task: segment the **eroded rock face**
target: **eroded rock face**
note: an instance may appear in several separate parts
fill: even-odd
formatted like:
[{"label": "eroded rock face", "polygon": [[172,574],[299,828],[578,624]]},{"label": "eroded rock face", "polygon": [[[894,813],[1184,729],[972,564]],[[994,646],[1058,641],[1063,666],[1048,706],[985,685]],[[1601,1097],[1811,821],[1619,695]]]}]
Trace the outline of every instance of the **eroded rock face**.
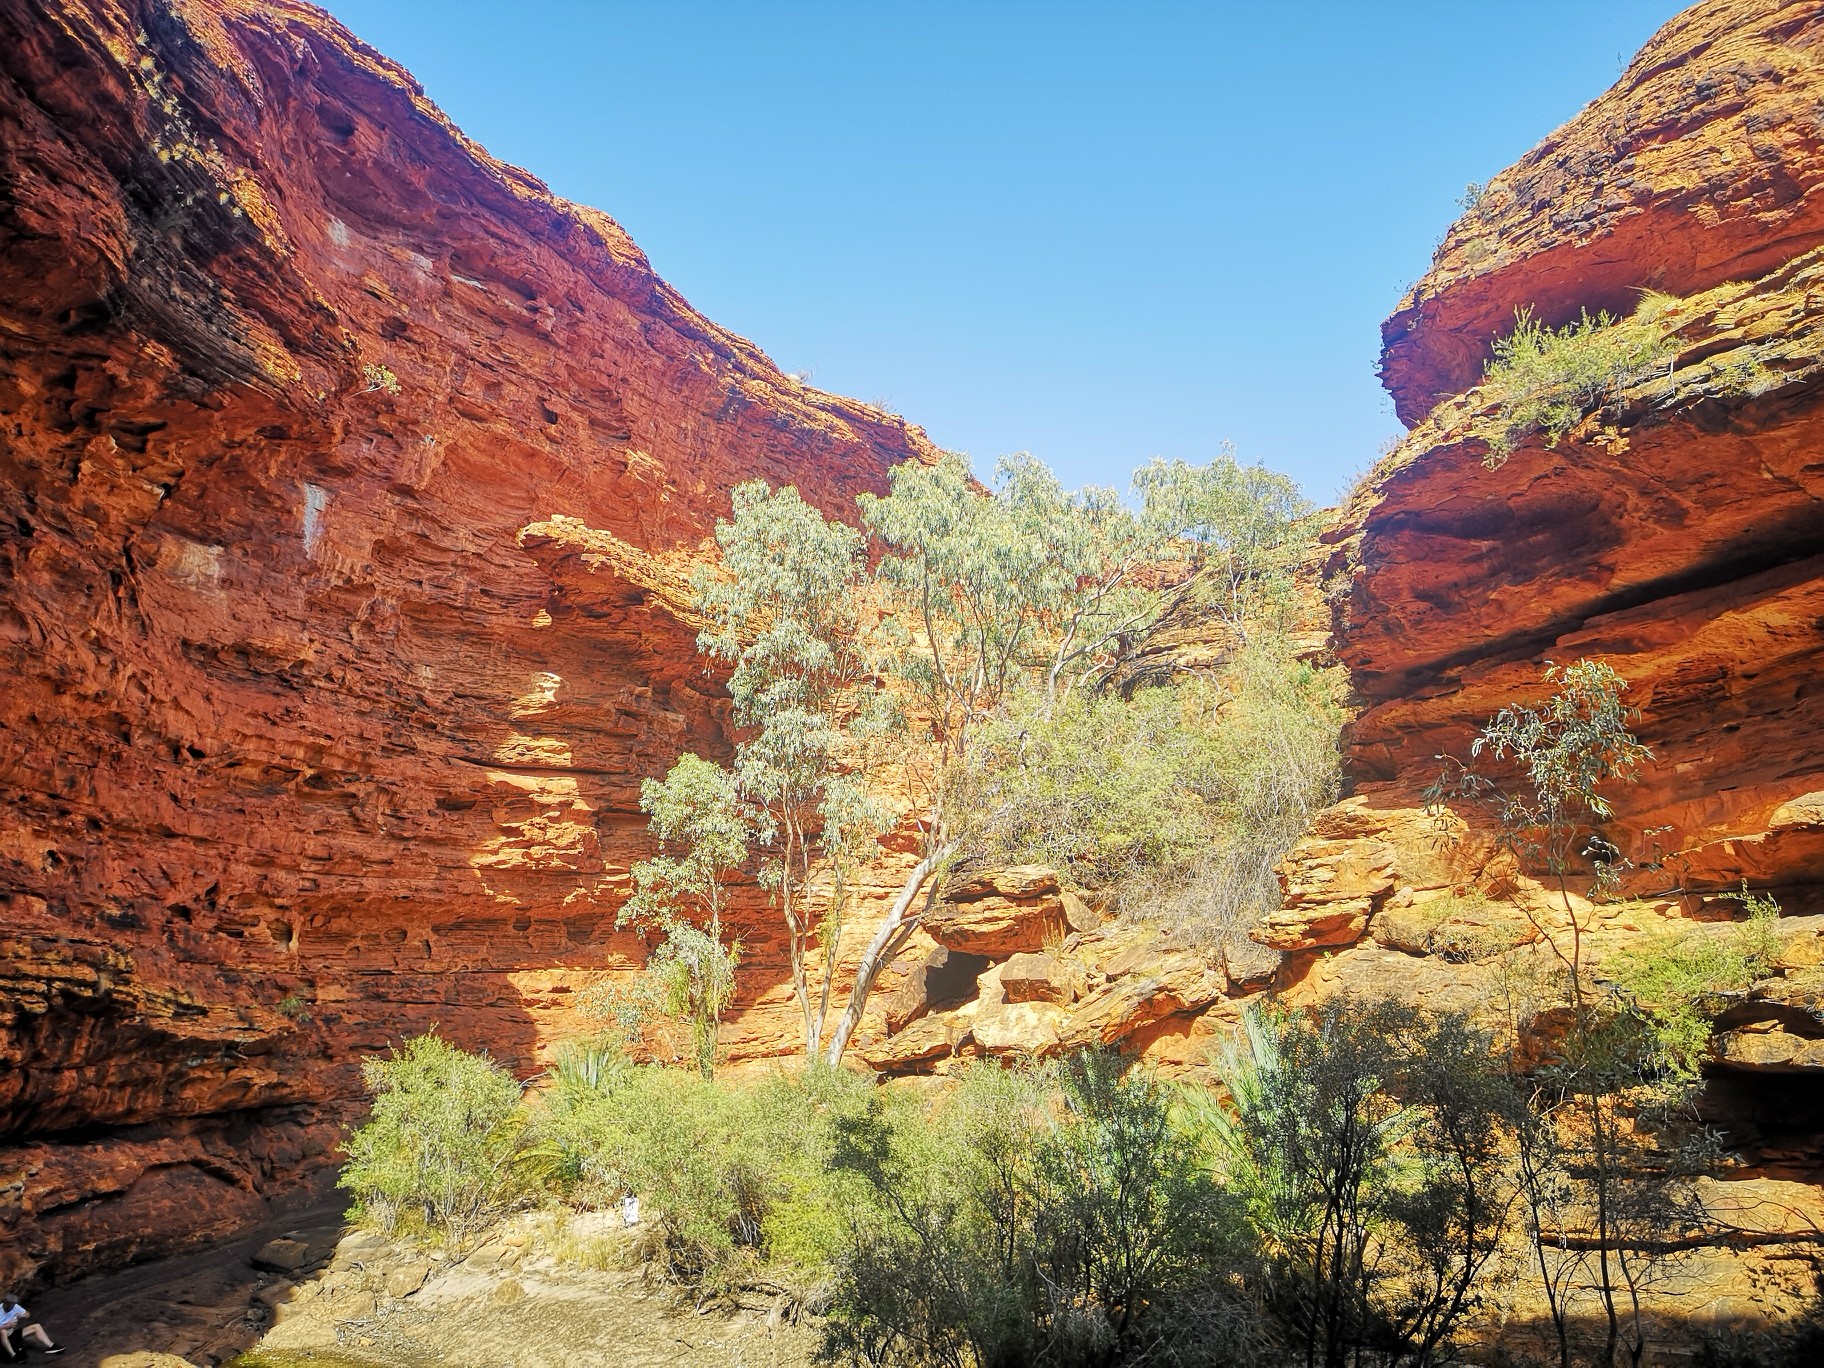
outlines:
[{"label": "eroded rock face", "polygon": [[[680,591],[732,484],[753,477],[792,482],[832,510],[929,445],[902,421],[787,380],[754,347],[695,314],[607,216],[566,203],[461,137],[406,75],[313,8],[281,0],[23,0],[0,9],[0,811],[0,1276],[54,1261],[62,1273],[211,1236],[322,1174],[358,1089],[355,1059],[428,1026],[528,1070],[541,1040],[569,1022],[580,977],[641,958],[639,942],[612,931],[627,864],[644,853],[636,787],[686,749],[723,749],[718,685],[704,674]],[[733,1037],[759,1049],[791,1048],[780,948],[756,915],[742,973],[752,1017]]]},{"label": "eroded rock face", "polygon": [[[1327,537],[1334,645],[1361,705],[1345,736],[1352,795],[1285,864],[1286,907],[1266,924],[1269,941],[1293,951],[1280,985],[1291,1002],[1380,992],[1476,1014],[1500,1010],[1511,983],[1495,962],[1558,972],[1546,951],[1578,919],[1587,965],[1664,937],[1730,934],[1729,926],[1692,926],[1742,912],[1716,895],[1745,881],[1783,903],[1786,946],[1774,973],[1732,1002],[1721,1020],[1699,1107],[1735,1151],[1712,1213],[1729,1233],[1694,1263],[1703,1275],[1667,1305],[1741,1314],[1711,1290],[1741,1286],[1757,1257],[1738,1248],[1811,1238],[1824,1174],[1824,1040],[1813,913],[1824,908],[1824,695],[1816,678],[1824,649],[1824,166],[1816,134],[1824,10],[1763,0],[1705,0],[1667,24],[1610,91],[1486,187],[1384,329],[1383,377],[1411,433],[1357,490]],[[1490,843],[1485,812],[1437,848],[1456,869],[1411,869],[1422,793],[1500,707],[1543,698],[1547,663],[1605,659],[1624,679],[1654,760],[1633,785],[1611,785],[1614,842],[1638,864],[1626,887],[1640,902],[1590,904],[1586,879],[1544,889]],[[1554,446],[1536,434],[1500,461],[1487,440],[1499,412],[1480,384],[1491,345],[1524,309],[1552,326],[1603,310],[1628,315],[1645,289],[1665,292],[1670,356],[1620,385]],[[1565,1011],[1547,1006],[1521,1027],[1521,1060],[1546,1058]],[[1800,1212],[1801,1237],[1783,1227],[1780,1212]]]},{"label": "eroded rock face", "polygon": [[1767,0],[1706,0],[1679,13],[1636,55],[1617,84],[1491,181],[1447,234],[1427,275],[1415,285],[1383,327],[1381,374],[1403,422],[1417,424],[1439,403],[1477,383],[1492,339],[1511,330],[1515,308],[1528,307],[1554,326],[1603,309],[1622,316],[1633,310],[1643,287],[1684,296],[1722,282],[1759,278],[1824,237],[1824,201],[1815,192],[1824,169],[1815,113],[1824,85],[1817,57],[1824,21],[1814,6]]},{"label": "eroded rock face", "polygon": [[[1049,939],[1063,937],[1071,922],[1054,872],[1035,865],[975,872],[945,888],[943,900],[924,919],[923,930],[945,948],[972,955],[999,958],[1022,952],[1038,952]],[[1081,899],[1073,898],[1079,921],[1085,919]]]},{"label": "eroded rock face", "polygon": [[[1814,681],[1824,642],[1824,194],[1811,110],[1824,87],[1814,56],[1824,25],[1816,7],[1710,0],[1668,23],[1613,89],[1501,176],[1453,230],[1435,266],[1388,325],[1383,372],[1414,432],[1358,492],[1332,535],[1337,649],[1366,708],[1352,726],[1349,757],[1359,791],[1378,803],[1411,803],[1447,752],[1465,759],[1472,730],[1506,702],[1542,696],[1544,663],[1600,656],[1624,675],[1656,763],[1616,796],[1623,851],[1687,888],[1715,890],[1740,880],[1803,891],[1823,883],[1816,822],[1803,802],[1824,787],[1824,696]],[[1554,448],[1536,436],[1490,470],[1479,379],[1491,338],[1507,331],[1518,307],[1553,323],[1604,307],[1627,313],[1644,288],[1672,292],[1673,357],[1665,370],[1634,381]]]}]

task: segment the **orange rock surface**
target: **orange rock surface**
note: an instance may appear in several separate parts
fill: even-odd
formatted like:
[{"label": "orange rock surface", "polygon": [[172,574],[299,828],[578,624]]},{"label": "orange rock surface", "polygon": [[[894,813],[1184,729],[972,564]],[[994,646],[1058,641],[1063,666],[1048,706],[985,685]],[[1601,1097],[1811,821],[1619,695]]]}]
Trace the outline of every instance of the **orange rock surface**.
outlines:
[{"label": "orange rock surface", "polygon": [[[675,296],[611,219],[564,202],[463,139],[399,69],[296,0],[17,0],[0,10],[0,628],[0,1283],[24,1268],[70,1273],[215,1237],[321,1181],[359,1096],[358,1057],[432,1025],[529,1073],[547,1042],[575,1027],[578,989],[644,952],[613,924],[631,862],[647,853],[637,785],[688,749],[724,753],[725,698],[696,655],[688,583],[734,482],[792,481],[832,512],[930,445],[900,419],[799,385]],[[1487,947],[1530,943],[1555,910],[1472,828],[1441,846],[1418,792],[1498,705],[1536,692],[1542,662],[1601,654],[1628,678],[1658,764],[1619,798],[1621,833],[1658,883],[1711,892],[1747,877],[1801,911],[1824,901],[1824,541],[1824,210],[1817,201],[1820,6],[1707,0],[1667,25],[1614,89],[1490,186],[1387,327],[1383,375],[1414,432],[1360,489],[1329,536],[1333,642],[1362,706],[1347,736],[1353,791],[1283,864],[1284,904],[1247,943],[1193,948],[1092,911],[1042,869],[966,877],[883,980],[855,1053],[886,1073],[946,1069],[954,1059],[1117,1043],[1174,1072],[1201,1069],[1244,998],[1270,985],[1292,999],[1387,988],[1471,1009],[1491,1000]],[[1478,380],[1490,341],[1526,306],[1550,323],[1631,303],[1644,286],[1679,294],[1675,360],[1550,449],[1535,439],[1489,471]],[[1817,1108],[1774,1106],[1761,1081],[1820,1068],[1815,960],[1795,962],[1727,1024],[1721,1114],[1804,1179],[1818,1170]],[[737,1060],[792,1052],[797,1029],[780,929],[747,887],[736,889],[741,997],[722,1039]],[[859,920],[888,899],[914,858],[894,849],[861,877]],[[972,990],[928,982],[938,944],[983,956]],[[1597,941],[1622,946],[1641,926],[1605,911]],[[1652,926],[1700,908],[1671,896],[1651,903]]]},{"label": "orange rock surface", "polygon": [[[51,1262],[62,1273],[215,1236],[320,1177],[358,1090],[357,1056],[430,1026],[526,1069],[590,972],[638,960],[639,943],[612,930],[626,864],[645,853],[636,786],[687,749],[721,748],[719,687],[704,675],[678,593],[736,481],[790,481],[833,509],[931,447],[899,418],[801,386],[672,292],[612,219],[564,201],[463,138],[404,73],[312,7],[283,0],[26,0],[0,7],[0,814],[0,1276]],[[748,1000],[777,1001],[782,964],[757,928],[743,968]],[[777,1051],[791,1035],[764,1013],[736,1036]]]},{"label": "orange rock surface", "polygon": [[[1714,891],[1747,876],[1808,906],[1824,893],[1823,834],[1803,802],[1824,789],[1824,694],[1816,680],[1824,643],[1824,163],[1812,112],[1824,92],[1824,7],[1748,0],[1706,0],[1667,24],[1608,93],[1495,180],[1449,235],[1434,266],[1387,325],[1382,373],[1414,430],[1359,488],[1330,538],[1336,646],[1364,706],[1349,735],[1353,777],[1378,802],[1409,803],[1438,770],[1441,752],[1465,758],[1472,730],[1505,703],[1541,696],[1544,663],[1600,656],[1625,677],[1656,761],[1616,796],[1620,842],[1660,883]],[[1552,323],[1605,307],[1627,313],[1645,288],[1670,292],[1671,358],[1665,370],[1637,380],[1554,447],[1535,435],[1495,469],[1484,468],[1489,398],[1477,386],[1490,341],[1525,307]]]},{"label": "orange rock surface", "polygon": [[1683,296],[1721,282],[1759,277],[1824,238],[1824,143],[1818,136],[1816,109],[1824,94],[1824,8],[1781,0],[1703,0],[1668,22],[1633,59],[1617,84],[1488,183],[1441,242],[1432,267],[1383,326],[1382,378],[1408,426],[1478,381],[1492,339],[1511,330],[1515,308],[1532,307],[1547,324],[1575,320],[1581,310],[1631,313],[1644,287]]}]

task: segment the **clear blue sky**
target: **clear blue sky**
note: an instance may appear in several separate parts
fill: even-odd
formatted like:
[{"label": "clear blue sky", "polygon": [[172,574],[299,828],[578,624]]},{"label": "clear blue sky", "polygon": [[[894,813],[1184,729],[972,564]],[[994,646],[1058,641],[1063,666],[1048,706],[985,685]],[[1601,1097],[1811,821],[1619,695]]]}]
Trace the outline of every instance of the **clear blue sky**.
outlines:
[{"label": "clear blue sky", "polygon": [[1125,485],[1127,471],[1155,454],[1206,460],[1222,441],[1301,480],[1311,498],[1327,503],[1399,428],[1372,374],[1380,321],[1424,268],[1466,182],[1492,176],[1614,81],[1624,60],[1681,6],[1673,0],[1382,0],[1289,5],[989,0],[573,0],[330,0],[329,8],[363,38],[407,66],[452,118],[492,152],[622,221],[662,274],[701,310],[826,389],[888,404],[985,468],[1006,451],[1031,450],[1071,481]]}]

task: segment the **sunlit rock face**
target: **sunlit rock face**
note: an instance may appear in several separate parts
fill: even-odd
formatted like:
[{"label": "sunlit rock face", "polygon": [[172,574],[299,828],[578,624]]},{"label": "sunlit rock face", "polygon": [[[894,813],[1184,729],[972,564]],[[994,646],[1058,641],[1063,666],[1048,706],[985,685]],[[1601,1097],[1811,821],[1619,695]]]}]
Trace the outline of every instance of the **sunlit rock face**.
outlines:
[{"label": "sunlit rock face", "polygon": [[[645,853],[637,784],[687,749],[722,750],[718,683],[703,673],[682,592],[732,484],[753,477],[793,483],[833,510],[930,447],[900,420],[785,379],[758,350],[694,313],[605,215],[561,201],[454,130],[407,75],[312,7],[278,0],[21,0],[0,9],[0,891],[0,1282],[16,1266],[76,1270],[218,1235],[319,1178],[358,1090],[357,1057],[428,1026],[529,1069],[541,1042],[568,1027],[577,983],[642,953],[613,926],[627,863]],[[743,993],[773,1003],[734,1035],[752,1050],[790,1047],[778,952],[755,924]]]},{"label": "sunlit rock face", "polygon": [[1824,239],[1824,143],[1818,136],[1817,110],[1824,88],[1818,57],[1824,22],[1813,7],[1770,0],[1704,0],[1671,19],[1636,55],[1615,85],[1482,188],[1481,196],[1446,234],[1428,271],[1384,324],[1381,375],[1403,421],[1410,426],[1478,380],[1491,336],[1508,331],[1516,306],[1531,306],[1549,324],[1573,321],[1583,309],[1630,313],[1643,287],[1683,296],[1723,283],[1761,277]]},{"label": "sunlit rock face", "polygon": [[[1576,908],[1590,964],[1655,937],[1727,932],[1691,924],[1741,913],[1716,895],[1745,881],[1778,897],[1788,913],[1780,962],[1725,1015],[1698,1107],[1735,1150],[1712,1213],[1728,1237],[1692,1261],[1692,1283],[1665,1304],[1687,1332],[1707,1298],[1746,1288],[1801,1226],[1824,1214],[1820,1025],[1814,1001],[1816,913],[1824,909],[1824,209],[1818,120],[1824,16],[1815,6],[1708,0],[1666,24],[1613,88],[1484,189],[1385,328],[1382,375],[1411,433],[1358,487],[1326,539],[1334,650],[1349,672],[1359,711],[1344,737],[1352,792],[1287,864],[1286,934],[1328,930],[1329,955],[1294,954],[1282,979],[1294,1000],[1393,990],[1423,1002],[1483,1011],[1501,996],[1492,954],[1521,955]],[[1654,758],[1634,785],[1613,787],[1616,841],[1638,864],[1626,887],[1639,900],[1596,906],[1533,886],[1488,842],[1485,817],[1427,844],[1419,807],[1423,790],[1501,705],[1543,697],[1546,665],[1601,657],[1624,677]],[[1553,326],[1604,310],[1628,315],[1647,289],[1671,294],[1672,355],[1553,446],[1536,436],[1488,469],[1491,400],[1478,388],[1492,346],[1523,308]],[[1418,871],[1417,851],[1445,851],[1453,869]],[[1551,1013],[1534,1020],[1532,1048],[1547,1048]]]},{"label": "sunlit rock face", "polygon": [[[1824,409],[1819,405],[1824,336],[1824,175],[1816,111],[1824,94],[1824,17],[1814,7],[1714,0],[1692,7],[1661,30],[1611,90],[1492,182],[1446,237],[1433,266],[1386,325],[1382,373],[1413,433],[1358,491],[1331,537],[1337,648],[1365,708],[1348,738],[1358,788],[1408,801],[1437,771],[1441,751],[1464,756],[1471,729],[1506,701],[1538,695],[1544,662],[1601,656],[1626,677],[1656,761],[1617,801],[1628,854],[1663,863],[1659,885],[1715,890],[1746,876],[1808,903],[1823,883],[1824,745]],[[1553,448],[1536,437],[1491,471],[1475,430],[1488,405],[1472,387],[1520,308],[1554,324],[1603,309],[1628,314],[1647,289],[1676,294],[1674,357]],[[1746,388],[1729,377],[1758,366],[1759,382]]]}]

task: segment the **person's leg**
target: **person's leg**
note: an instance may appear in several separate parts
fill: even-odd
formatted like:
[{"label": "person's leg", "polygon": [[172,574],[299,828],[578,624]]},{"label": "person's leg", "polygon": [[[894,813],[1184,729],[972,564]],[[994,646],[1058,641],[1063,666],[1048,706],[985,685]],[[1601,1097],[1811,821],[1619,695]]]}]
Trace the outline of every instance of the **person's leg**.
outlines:
[{"label": "person's leg", "polygon": [[22,1342],[37,1348],[47,1354],[61,1353],[62,1349],[54,1341],[41,1324],[35,1321],[31,1321],[26,1324],[21,1336]]}]

